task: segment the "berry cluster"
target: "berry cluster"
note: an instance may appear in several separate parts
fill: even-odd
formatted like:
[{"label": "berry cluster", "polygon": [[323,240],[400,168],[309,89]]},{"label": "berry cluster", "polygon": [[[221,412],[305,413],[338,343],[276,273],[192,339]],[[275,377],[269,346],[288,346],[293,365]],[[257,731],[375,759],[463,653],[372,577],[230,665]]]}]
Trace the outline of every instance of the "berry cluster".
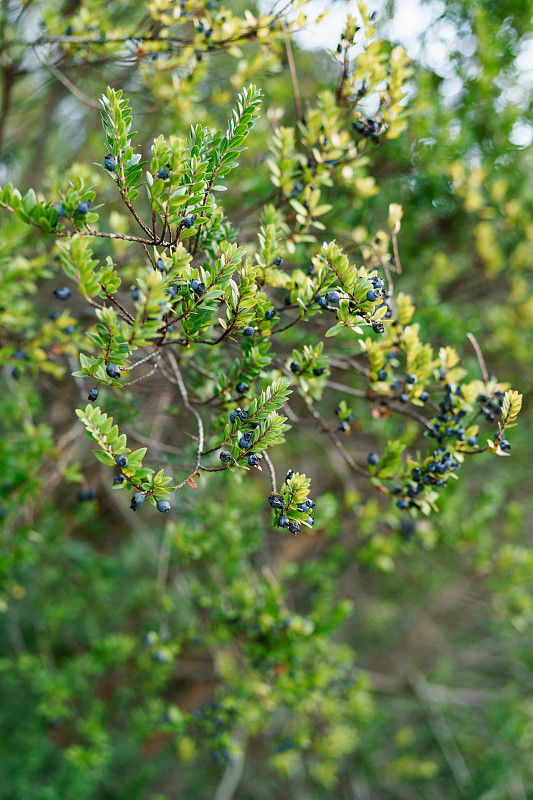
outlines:
[{"label": "berry cluster", "polygon": [[[385,332],[385,327],[381,320],[371,319],[376,310],[386,307],[386,311],[383,315],[382,319],[390,319],[393,314],[386,300],[390,297],[390,293],[384,289],[385,282],[383,278],[374,275],[368,278],[373,287],[368,290],[365,296],[357,302],[349,298],[348,309],[350,315],[357,315],[370,324],[375,333],[382,334]],[[317,295],[315,299],[321,309],[326,310],[333,311],[337,309],[343,297],[339,290],[336,289],[328,291],[325,295]],[[360,304],[365,302],[374,304],[376,308],[369,310],[363,310]],[[314,275],[314,269],[312,266],[308,272],[309,275]],[[356,283],[364,279],[360,277]],[[336,317],[339,318],[338,312]]]},{"label": "berry cluster", "polygon": [[[242,450],[247,451],[252,447],[253,435],[253,431],[257,428],[261,427],[262,420],[257,420],[252,422],[248,422],[249,413],[240,407],[231,411],[229,418],[232,425],[238,420],[242,423],[248,423],[252,430],[250,431],[242,431],[238,440],[238,445]],[[249,452],[247,455],[247,462],[249,466],[256,467],[261,469],[260,464],[262,457],[260,453]],[[222,463],[229,464],[234,460],[230,450],[222,450],[219,455],[219,458]],[[241,382],[236,387],[240,393],[244,393],[249,390],[248,384]]]},{"label": "berry cluster", "polygon": [[406,510],[410,508],[420,508],[419,502],[426,486],[434,488],[441,488],[447,486],[447,477],[459,469],[459,462],[455,460],[451,451],[446,448],[437,448],[432,455],[419,466],[412,468],[410,478],[402,487],[396,485],[391,489],[392,495],[401,495],[396,504],[400,510]]},{"label": "berry cluster", "polygon": [[290,505],[282,494],[273,494],[269,496],[268,501],[271,507],[276,513],[275,523],[277,527],[286,528],[292,533],[296,535],[301,531],[301,522],[305,522],[310,528],[314,523],[314,518],[308,514],[315,506],[314,501],[308,498],[304,501]]},{"label": "berry cluster", "polygon": [[383,125],[383,117],[378,112],[374,117],[370,117],[365,120],[358,112],[356,115],[356,121],[352,123],[352,126],[358,133],[367,138],[371,138],[374,143],[378,143],[379,139],[378,135]]}]

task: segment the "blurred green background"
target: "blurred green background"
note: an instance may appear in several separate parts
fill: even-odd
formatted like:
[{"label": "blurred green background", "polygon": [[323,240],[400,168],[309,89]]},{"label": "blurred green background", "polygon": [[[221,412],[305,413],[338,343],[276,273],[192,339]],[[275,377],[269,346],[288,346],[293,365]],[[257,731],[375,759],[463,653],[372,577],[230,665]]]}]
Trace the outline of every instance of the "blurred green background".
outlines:
[{"label": "blurred green background", "polygon": [[[277,466],[310,474],[320,511],[316,533],[289,540],[268,529],[264,478],[214,477],[196,492],[178,496],[172,521],[130,514],[123,496],[108,489],[72,411],[79,401],[67,335],[61,345],[65,374],[35,375],[5,358],[0,379],[1,568],[0,677],[0,800],[170,800],[174,798],[265,800],[285,793],[293,798],[523,800],[533,796],[533,574],[530,403],[533,388],[532,167],[533,6],[529,0],[445,0],[416,4],[399,1],[376,7],[378,34],[406,45],[415,69],[408,85],[408,127],[400,137],[368,150],[368,164],[357,165],[345,187],[323,195],[335,208],[326,216],[324,238],[336,238],[356,260],[350,233],[384,227],[390,202],[405,209],[399,241],[403,271],[395,287],[413,295],[423,337],[461,351],[472,376],[479,376],[478,361],[465,332],[475,333],[490,372],[524,394],[524,409],[512,439],[512,458],[472,459],[459,482],[443,496],[441,514],[412,523],[384,513],[368,487],[345,469],[314,428],[294,429]],[[255,242],[261,202],[273,189],[265,162],[275,117],[294,125],[294,100],[283,41],[272,54],[252,40],[239,55],[206,52],[193,71],[139,56],[132,40],[115,53],[89,46],[85,54],[24,43],[48,36],[127,35],[144,25],[148,7],[141,2],[27,0],[0,3],[2,104],[0,123],[0,180],[53,197],[66,169],[98,180],[98,197],[111,224],[120,205],[92,163],[101,161],[103,140],[96,101],[108,85],[126,90],[139,140],[148,143],[161,132],[185,136],[192,122],[222,125],[235,92],[252,79],[265,93],[264,112],[224,207],[246,243]],[[5,285],[19,282],[16,307],[2,308],[1,336],[17,314],[22,337],[31,339],[33,320],[48,315],[54,246],[1,212],[0,259]],[[299,33],[292,44],[304,106],[338,82],[339,67],[333,57],[341,31],[325,21],[318,37]],[[125,425],[158,439],[158,419],[174,401],[169,393],[142,391],[117,405]],[[379,448],[398,431],[395,422],[377,423],[366,406],[354,403],[361,453]],[[280,592],[292,615],[288,635],[267,632]],[[79,337],[88,312],[74,301],[68,308]],[[231,2],[228,14],[259,13],[253,2]],[[333,2],[332,17],[356,12],[355,3]],[[235,609],[257,635],[249,639],[228,609]],[[23,275],[29,262],[40,277],[36,291]],[[96,499],[78,503],[77,492],[95,486]],[[206,2],[187,3],[191,13],[206,14]],[[208,4],[207,14],[221,15],[223,3]],[[242,219],[243,193],[253,210]],[[287,348],[299,344],[298,333],[287,337]]]}]

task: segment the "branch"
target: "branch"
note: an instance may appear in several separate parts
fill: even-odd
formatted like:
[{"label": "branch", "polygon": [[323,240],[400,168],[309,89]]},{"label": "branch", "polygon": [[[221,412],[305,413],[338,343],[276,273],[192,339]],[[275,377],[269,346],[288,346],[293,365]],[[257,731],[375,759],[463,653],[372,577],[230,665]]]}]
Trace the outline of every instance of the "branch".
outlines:
[{"label": "branch", "polygon": [[281,23],[283,32],[289,69],[293,90],[296,118],[295,132],[296,134],[296,144],[297,150],[301,150],[301,136],[299,124],[302,120],[302,111],[301,100],[298,81],[292,50],[290,39],[287,32],[287,28],[284,20],[282,18]]},{"label": "branch", "polygon": [[277,484],[275,470],[272,462],[268,455],[264,451],[263,458],[268,468],[270,476],[272,489],[273,493],[278,493],[276,488]]},{"label": "branch", "polygon": [[188,483],[189,479],[194,477],[198,471],[200,467],[201,456],[204,444],[204,433],[202,420],[200,415],[196,409],[192,407],[189,401],[187,389],[184,382],[175,357],[170,349],[167,354],[173,373],[185,407],[192,413],[196,420],[198,429],[198,444],[195,464],[193,469],[188,477],[175,487],[177,489],[181,488]]},{"label": "branch", "polygon": [[324,421],[319,413],[305,397],[302,398],[309,412],[319,424],[322,432],[326,433],[340,452],[345,460],[354,471],[362,475],[366,478],[369,478],[369,473],[358,465],[347,452],[335,433],[330,429]]},{"label": "branch", "polygon": [[483,355],[481,349],[477,340],[475,336],[471,332],[467,332],[467,337],[472,344],[476,353],[484,382],[487,383],[490,378]]},{"label": "branch", "polygon": [[395,259],[396,273],[401,275],[402,270],[397,241],[397,236],[394,230],[392,230],[391,235],[393,247],[394,259]]},{"label": "branch", "polygon": [[93,100],[85,94],[56,67],[51,64],[47,64],[41,60],[35,51],[36,58],[40,62],[42,66],[46,67],[70,92],[81,102],[93,108],[100,110],[101,108],[99,102]]},{"label": "branch", "polygon": [[229,764],[226,768],[221,781],[215,793],[214,800],[232,800],[240,782],[243,773],[245,761],[245,755],[246,739],[242,744],[243,750],[242,754],[233,764]]}]

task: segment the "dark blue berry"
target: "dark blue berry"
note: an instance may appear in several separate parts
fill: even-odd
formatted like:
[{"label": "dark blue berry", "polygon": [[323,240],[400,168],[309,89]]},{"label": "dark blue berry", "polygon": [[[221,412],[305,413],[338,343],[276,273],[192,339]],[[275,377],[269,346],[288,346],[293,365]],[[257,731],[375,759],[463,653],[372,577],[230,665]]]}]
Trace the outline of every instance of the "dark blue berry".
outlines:
[{"label": "dark blue berry", "polygon": [[240,415],[238,414],[238,410],[234,410],[230,413],[230,417],[229,418],[231,423],[233,424]]},{"label": "dark blue berry", "polygon": [[308,498],[306,501],[306,503],[307,507],[312,509],[313,508],[315,507],[315,502],[312,500]]},{"label": "dark blue berry", "polygon": [[70,298],[72,294],[72,290],[68,287],[64,286],[65,287],[60,287],[54,290],[54,294],[57,299],[62,301],[66,301]]},{"label": "dark blue berry", "polygon": [[289,526],[289,531],[295,535],[297,535],[300,531],[301,530],[300,525],[298,522],[290,522],[288,528]]},{"label": "dark blue berry", "polygon": [[89,212],[91,204],[90,201],[85,201],[81,203],[80,203],[77,208],[75,212],[76,215],[85,215]]},{"label": "dark blue berry", "polygon": [[251,447],[252,439],[252,434],[247,432],[247,433],[242,434],[242,435],[239,440],[239,447],[243,449],[248,449]]},{"label": "dark blue berry", "polygon": [[99,391],[97,387],[93,387],[89,392],[88,396],[88,400],[92,402],[96,400],[98,397]]},{"label": "dark blue berry", "polygon": [[251,337],[255,334],[255,330],[254,328],[250,326],[246,326],[243,331],[243,335],[247,337]]},{"label": "dark blue berry", "polygon": [[446,375],[446,370],[441,368],[439,371],[439,378],[441,381],[445,379]]},{"label": "dark blue berry", "polygon": [[258,466],[260,461],[260,457],[256,454],[251,453],[248,457],[247,461],[250,466]]},{"label": "dark blue berry", "polygon": [[385,328],[382,322],[380,321],[376,321],[372,322],[372,328],[374,332],[378,334],[382,334],[385,332]]},{"label": "dark blue berry", "polygon": [[197,297],[200,297],[205,293],[206,289],[206,284],[202,282],[200,282],[195,293]]},{"label": "dark blue berry", "polygon": [[331,304],[336,305],[340,302],[340,296],[339,292],[335,291],[331,291],[326,294],[326,301]]},{"label": "dark blue berry", "polygon": [[420,480],[422,473],[421,474],[421,469],[417,467],[416,467],[411,470],[411,473],[413,480],[418,481]]},{"label": "dark blue berry", "polygon": [[116,162],[114,156],[111,154],[109,154],[105,156],[104,161],[104,165],[107,170],[111,171],[115,171],[116,169]]},{"label": "dark blue berry", "polygon": [[124,455],[117,455],[115,458],[115,462],[118,467],[123,468],[127,466],[128,462],[128,458]]},{"label": "dark blue berry", "polygon": [[64,207],[60,204],[55,204],[54,207],[59,218],[63,217],[65,214]]},{"label": "dark blue berry", "polygon": [[290,369],[293,374],[297,374],[301,371],[301,367],[300,362],[296,361],[292,361],[290,365]]},{"label": "dark blue berry", "polygon": [[371,279],[374,286],[374,288],[380,290],[384,288],[385,282],[384,284],[384,279],[380,277],[375,277]]},{"label": "dark blue berry", "polygon": [[166,291],[166,293],[170,295],[170,297],[172,300],[176,298],[178,293],[178,288],[175,286],[170,286]]},{"label": "dark blue berry", "polygon": [[231,452],[223,450],[220,454],[219,457],[222,463],[228,463],[232,461],[232,457]]},{"label": "dark blue berry", "polygon": [[126,481],[126,477],[122,474],[119,474],[114,476],[114,480],[113,481],[114,485],[121,485]]},{"label": "dark blue berry", "polygon": [[406,381],[407,383],[412,385],[416,384],[418,380],[417,376],[413,373],[410,373],[406,375]]},{"label": "dark blue berry", "polygon": [[169,501],[165,499],[161,499],[156,502],[156,507],[159,512],[163,513],[167,513],[171,510],[171,506]]},{"label": "dark blue berry", "polygon": [[[248,412],[245,410],[237,409],[236,414],[242,422],[246,422],[248,418]],[[252,426],[255,427],[260,427],[260,423],[256,423]]]},{"label": "dark blue berry", "polygon": [[282,262],[283,264],[283,260],[281,257],[277,257],[273,259],[273,264],[277,266],[281,266]]},{"label": "dark blue berry", "polygon": [[121,375],[119,367],[115,364],[108,364],[106,367],[106,371],[108,376],[113,379],[118,379]]},{"label": "dark blue berry", "polygon": [[509,451],[511,448],[510,443],[505,439],[500,439],[499,445],[501,450],[505,452]]},{"label": "dark blue berry", "polygon": [[285,528],[289,527],[290,522],[288,517],[284,515],[281,515],[278,520],[277,525],[278,527]]},{"label": "dark blue berry", "polygon": [[182,221],[183,227],[188,228],[188,229],[194,226],[195,217],[184,217]]},{"label": "dark blue berry", "polygon": [[307,503],[305,500],[304,502],[296,504],[296,508],[301,512],[306,512],[308,509]]},{"label": "dark blue berry", "polygon": [[385,381],[387,378],[387,372],[386,368],[383,368],[378,371],[377,375],[377,379],[380,381]]},{"label": "dark blue berry", "polygon": [[75,330],[75,326],[73,325],[69,325],[65,327],[64,332],[64,333],[68,335],[73,334]]},{"label": "dark blue berry", "polygon": [[398,500],[396,504],[399,509],[402,510],[407,510],[409,506],[409,502],[406,499],[402,498]]},{"label": "dark blue berry", "polygon": [[420,395],[419,398],[422,402],[426,402],[429,398],[429,394],[428,392],[424,390]]},{"label": "dark blue berry", "polygon": [[93,500],[96,496],[96,488],[90,488],[84,491],[80,491],[77,495],[77,500],[80,502],[87,502]]},{"label": "dark blue berry", "polygon": [[367,461],[370,466],[376,466],[379,462],[379,457],[377,454],[373,453],[369,453],[367,457]]},{"label": "dark blue berry", "polygon": [[343,420],[339,422],[338,426],[338,430],[342,431],[343,432],[347,432],[349,429],[349,425],[347,421]]},{"label": "dark blue berry", "polygon": [[131,291],[131,296],[134,301],[138,301],[140,298],[140,291],[138,287],[134,287]]},{"label": "dark blue berry", "polygon": [[276,313],[274,309],[268,309],[265,313],[265,320],[270,320],[274,318]]},{"label": "dark blue berry", "polygon": [[142,508],[146,498],[144,493],[140,492],[136,492],[132,497],[130,507],[134,512]]},{"label": "dark blue berry", "polygon": [[467,440],[467,444],[470,446],[477,446],[478,442],[478,440],[476,436],[472,436],[474,437],[471,437]]},{"label": "dark blue berry", "polygon": [[246,382],[242,381],[236,385],[236,391],[240,393],[240,394],[244,394],[249,390],[249,386]]},{"label": "dark blue berry", "polygon": [[328,302],[326,298],[321,296],[319,296],[318,298],[317,296],[317,301],[320,307],[324,309],[328,307]]},{"label": "dark blue berry", "polygon": [[314,518],[309,516],[306,521],[306,522],[309,526],[313,526],[315,521]]},{"label": "dark blue berry", "polygon": [[408,403],[409,401],[409,397],[406,393],[402,393],[399,397],[400,402],[404,403]]},{"label": "dark blue berry", "polygon": [[366,298],[367,301],[372,302],[376,302],[378,299],[378,294],[374,289],[370,289],[367,293]]},{"label": "dark blue berry", "polygon": [[161,272],[165,272],[166,270],[166,264],[163,258],[158,258],[156,264],[156,268]]},{"label": "dark blue berry", "polygon": [[286,504],[284,498],[280,496],[271,495],[268,499],[270,506],[274,509],[283,509]]},{"label": "dark blue berry", "polygon": [[164,167],[160,167],[157,174],[157,177],[162,179],[164,180],[168,179],[169,175],[167,171]]}]

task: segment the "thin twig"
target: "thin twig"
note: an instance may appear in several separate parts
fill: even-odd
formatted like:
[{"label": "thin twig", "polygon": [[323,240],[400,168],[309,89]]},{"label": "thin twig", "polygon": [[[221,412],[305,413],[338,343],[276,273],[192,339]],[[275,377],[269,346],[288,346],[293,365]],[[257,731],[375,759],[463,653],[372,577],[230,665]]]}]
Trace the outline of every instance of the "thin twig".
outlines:
[{"label": "thin twig", "polygon": [[329,428],[319,413],[307,399],[303,397],[304,402],[309,412],[318,423],[319,423],[321,431],[327,434],[342,455],[345,460],[353,470],[367,478],[369,477],[368,471],[359,466],[345,449],[335,433]]},{"label": "thin twig", "polygon": [[399,253],[398,245],[397,240],[397,236],[394,230],[392,230],[391,235],[393,247],[394,258],[395,260],[396,274],[402,274],[402,268]]},{"label": "thin twig", "polygon": [[224,773],[221,781],[214,796],[214,800],[232,800],[238,787],[243,773],[245,760],[246,742],[246,738],[242,743],[242,754],[236,759],[234,763],[228,765]]},{"label": "thin twig", "polygon": [[131,323],[134,323],[134,318],[128,311],[111,293],[105,292],[106,296],[110,302],[117,306],[120,310]]},{"label": "thin twig", "polygon": [[156,361],[152,369],[147,373],[131,381],[129,381],[123,384],[124,387],[128,387],[145,380],[153,375],[157,369],[159,361],[161,357],[161,353],[159,351],[156,355]]},{"label": "thin twig", "polygon": [[344,393],[363,399],[367,398],[367,394],[366,391],[353,389],[353,388],[330,380],[326,380],[325,385],[329,388],[331,388]]},{"label": "thin twig", "polygon": [[288,65],[292,83],[296,116],[296,122],[295,129],[297,150],[301,150],[301,137],[299,124],[302,120],[302,109],[300,93],[298,81],[292,50],[290,39],[288,35],[287,28],[284,20],[282,18],[281,23],[286,48]]},{"label": "thin twig", "polygon": [[488,382],[490,378],[482,352],[479,344],[474,334],[468,331],[467,337],[472,344],[476,353],[484,382]]},{"label": "thin twig", "polygon": [[275,471],[273,464],[269,457],[266,453],[263,453],[263,458],[268,468],[270,476],[272,488],[273,493],[277,493],[277,488],[276,490],[277,483]]},{"label": "thin twig", "polygon": [[[77,231],[78,235],[87,236],[91,236],[123,240],[141,243],[144,245],[153,245],[153,241],[140,237],[122,234],[97,231],[87,227],[86,229],[81,229]],[[64,236],[68,235],[68,231],[60,231],[55,234]],[[170,246],[169,243],[164,243],[164,246]]]},{"label": "thin twig", "polygon": [[204,444],[204,433],[202,420],[198,411],[190,405],[187,389],[184,382],[175,357],[170,349],[167,354],[174,376],[184,404],[188,410],[192,413],[196,420],[198,431],[198,441],[196,459],[194,467],[189,476],[176,486],[176,489],[181,488],[188,483],[189,479],[194,477],[198,471],[200,467],[201,456]]},{"label": "thin twig", "polygon": [[183,454],[183,449],[172,445],[166,444],[133,430],[133,429],[124,428],[124,430],[130,438],[132,438],[140,443],[148,446],[160,451],[182,456]]},{"label": "thin twig", "polygon": [[100,104],[86,95],[59,70],[54,65],[45,63],[37,56],[37,50],[34,50],[34,53],[41,64],[45,67],[81,102],[89,106],[100,110],[101,108]]},{"label": "thin twig", "polygon": [[131,371],[152,358],[157,355],[161,356],[157,350],[156,350],[133,364],[129,367],[129,371]]}]

